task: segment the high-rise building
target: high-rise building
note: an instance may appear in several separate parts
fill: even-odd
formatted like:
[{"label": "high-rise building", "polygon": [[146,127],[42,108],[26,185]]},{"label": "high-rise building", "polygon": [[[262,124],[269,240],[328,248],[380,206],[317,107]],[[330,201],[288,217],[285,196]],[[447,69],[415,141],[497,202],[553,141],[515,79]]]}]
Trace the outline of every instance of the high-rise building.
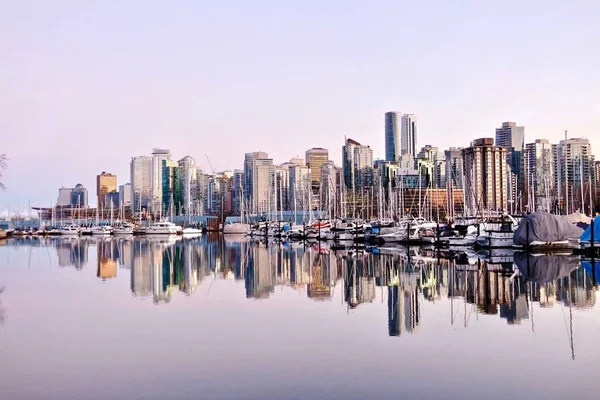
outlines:
[{"label": "high-rise building", "polygon": [[360,190],[374,186],[373,185],[373,151],[368,145],[358,145],[354,147],[353,161],[354,165],[353,169],[354,175],[354,185],[356,190]]},{"label": "high-rise building", "polygon": [[385,161],[396,162],[401,153],[400,138],[401,127],[400,125],[402,116],[400,112],[393,111],[385,113]]},{"label": "high-rise building", "polygon": [[295,163],[297,164],[292,164],[288,167],[289,181],[289,202],[291,210],[310,210],[309,206],[312,206],[311,201],[312,197],[311,194],[311,181],[312,181],[310,168],[303,164]]},{"label": "high-rise building", "polygon": [[509,173],[509,168],[507,162],[507,147],[495,146],[493,138],[483,138],[472,141],[471,146],[462,150],[465,179],[464,186],[466,202],[465,206],[466,212],[474,215],[486,211],[508,211],[508,201],[507,197],[508,189],[507,177]]},{"label": "high-rise building", "polygon": [[139,156],[131,158],[130,169],[131,195],[132,208],[133,212],[139,212],[143,209],[147,209],[150,205],[152,197],[152,167],[153,159],[149,156]]},{"label": "high-rise building", "polygon": [[162,192],[161,209],[162,215],[180,215],[182,210],[183,202],[183,187],[182,170],[179,166],[178,162],[168,159],[166,159],[161,162],[163,163],[161,175],[162,183],[161,194]]},{"label": "high-rise building", "polygon": [[401,153],[410,155],[413,158],[415,158],[417,154],[416,150],[417,134],[417,120],[416,115],[412,114],[403,114],[401,120]]},{"label": "high-rise building", "polygon": [[243,190],[244,174],[243,170],[234,170],[232,181],[232,212],[237,215],[241,215],[241,213],[247,211],[241,209],[243,204],[245,209],[247,207],[243,202]]},{"label": "high-rise building", "polygon": [[116,192],[117,190],[117,177],[109,173],[103,172],[97,176],[97,207],[100,209],[104,209],[109,206],[106,200],[107,193]]},{"label": "high-rise building", "polygon": [[600,161],[595,161],[594,166],[595,166],[594,170],[595,176],[595,183],[594,185],[595,189],[594,194],[595,192],[595,211],[596,213],[600,213]]},{"label": "high-rise building", "polygon": [[524,172],[527,191],[527,203],[531,211],[541,210],[546,211],[552,211],[554,206],[554,162],[553,145],[547,140],[543,139],[539,139],[532,143],[526,144],[524,158]]},{"label": "high-rise building", "polygon": [[200,196],[198,196],[198,175],[200,170],[196,164],[195,159],[190,156],[186,156],[178,161],[179,168],[181,169],[182,189],[183,193],[182,208],[182,213],[186,215],[200,215],[199,205],[200,201]]},{"label": "high-rise building", "polygon": [[125,184],[119,186],[119,196],[120,202],[119,207],[123,208],[127,207],[131,207],[131,186],[130,182]]},{"label": "high-rise building", "polygon": [[320,184],[320,172],[321,166],[325,163],[329,161],[328,153],[328,149],[318,148],[313,148],[305,151],[305,160],[306,164],[311,170],[311,176],[313,192],[316,193],[318,192]]},{"label": "high-rise building", "polygon": [[273,210],[273,203],[275,200],[275,169],[272,159],[253,159],[251,184],[252,190],[252,207],[254,212],[259,213],[267,212]]},{"label": "high-rise building", "polygon": [[62,187],[60,188],[59,189],[59,193],[57,201],[57,206],[70,206],[71,204],[71,194],[74,188],[70,188]]},{"label": "high-rise building", "polygon": [[507,161],[513,177],[507,190],[510,197],[509,201],[516,203],[520,201],[523,192],[524,182],[524,175],[522,169],[523,157],[523,153],[525,149],[524,132],[525,127],[517,126],[515,122],[503,122],[501,127],[496,129],[496,146],[507,147]]},{"label": "high-rise building", "polygon": [[563,209],[567,215],[577,210],[588,213],[590,210],[590,206],[594,201],[590,197],[592,184],[594,177],[594,158],[589,140],[584,138],[569,138],[559,142],[554,148],[554,162],[555,186],[562,204],[565,205]]},{"label": "high-rise building", "polygon": [[463,165],[462,148],[457,148],[451,147],[450,149],[445,151],[445,159],[446,165],[445,170],[446,178],[446,182],[450,187],[462,189],[463,187],[463,178],[464,174]]},{"label": "high-rise building", "polygon": [[354,149],[358,146],[362,145],[356,141],[352,139],[346,139],[345,144],[342,148],[342,166],[344,175],[344,179],[345,183],[347,189],[351,190],[355,190],[355,173],[354,169],[355,165],[354,160]]},{"label": "high-rise building", "polygon": [[158,212],[162,209],[163,195],[162,191],[163,185],[163,180],[162,176],[163,168],[163,161],[167,160],[171,161],[171,155],[169,150],[165,149],[154,148],[152,154],[152,175],[151,208],[154,213]]},{"label": "high-rise building", "polygon": [[253,178],[254,174],[253,172],[254,160],[259,159],[269,159],[267,152],[257,152],[245,153],[244,168],[244,186],[243,190],[245,195],[245,200],[249,207],[253,205],[252,196],[254,192],[253,185]]}]

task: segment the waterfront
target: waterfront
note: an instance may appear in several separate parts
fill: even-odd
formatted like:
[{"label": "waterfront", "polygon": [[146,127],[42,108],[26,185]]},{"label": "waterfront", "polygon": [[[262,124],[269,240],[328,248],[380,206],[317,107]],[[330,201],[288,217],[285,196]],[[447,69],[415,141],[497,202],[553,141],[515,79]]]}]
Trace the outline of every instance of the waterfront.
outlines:
[{"label": "waterfront", "polygon": [[596,281],[578,262],[558,271],[551,281],[542,281],[537,274],[529,282],[509,269],[511,263],[491,264],[470,254],[450,260],[437,257],[436,251],[418,248],[384,250],[385,254],[330,250],[324,245],[261,243],[230,237],[224,241],[217,236],[189,240],[170,238],[50,238],[10,239],[0,244],[0,305],[5,320],[0,326],[0,398],[17,399],[87,398],[158,399],[168,398],[249,399],[267,398],[288,399],[384,399],[393,397],[430,399],[523,398],[595,398],[596,367],[600,359],[596,332],[600,331]]}]

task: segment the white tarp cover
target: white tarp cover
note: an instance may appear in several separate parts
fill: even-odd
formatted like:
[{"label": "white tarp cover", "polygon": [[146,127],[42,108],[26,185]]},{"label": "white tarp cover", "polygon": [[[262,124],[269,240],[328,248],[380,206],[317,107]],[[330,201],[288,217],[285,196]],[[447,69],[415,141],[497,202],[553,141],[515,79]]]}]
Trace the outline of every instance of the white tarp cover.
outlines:
[{"label": "white tarp cover", "polygon": [[569,276],[571,272],[580,266],[580,261],[579,257],[571,255],[554,255],[550,254],[546,255],[534,255],[530,253],[520,252],[514,253],[514,261],[523,277],[528,281],[534,282],[540,284],[550,282]]},{"label": "white tarp cover", "polygon": [[[515,245],[528,245],[535,241],[546,242],[544,243],[557,242],[572,239],[578,239],[584,231],[580,228],[572,223],[567,217],[554,215],[549,213],[537,212],[526,216],[519,225],[515,232],[513,237]],[[529,235],[527,235],[527,229],[529,229]]]},{"label": "white tarp cover", "polygon": [[586,224],[590,224],[591,222],[591,218],[581,213],[577,212],[571,214],[567,216],[567,219],[574,224],[578,224],[576,223],[582,222]]}]

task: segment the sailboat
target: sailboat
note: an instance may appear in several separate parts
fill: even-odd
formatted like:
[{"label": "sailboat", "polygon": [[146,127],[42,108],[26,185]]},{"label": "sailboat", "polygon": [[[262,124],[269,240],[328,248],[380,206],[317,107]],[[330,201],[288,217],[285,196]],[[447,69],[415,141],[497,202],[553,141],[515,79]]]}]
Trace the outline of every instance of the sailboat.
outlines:
[{"label": "sailboat", "polygon": [[244,203],[243,186],[242,184],[241,189],[242,194],[240,202],[240,222],[224,223],[222,233],[225,234],[241,234],[243,235],[249,232],[251,229],[250,225],[244,222]]}]

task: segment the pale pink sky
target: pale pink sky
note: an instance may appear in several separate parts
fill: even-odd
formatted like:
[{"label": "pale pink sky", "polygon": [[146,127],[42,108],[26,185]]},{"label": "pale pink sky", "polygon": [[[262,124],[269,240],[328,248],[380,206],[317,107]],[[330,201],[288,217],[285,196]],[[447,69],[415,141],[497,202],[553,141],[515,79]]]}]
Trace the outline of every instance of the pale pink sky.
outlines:
[{"label": "pale pink sky", "polygon": [[384,157],[383,114],[391,109],[418,115],[418,148],[429,143],[440,147],[465,146],[475,137],[491,136],[504,120],[526,126],[526,141],[542,138],[558,141],[566,128],[572,136],[591,138],[596,153],[600,147],[600,26],[596,22],[600,7],[597,1],[505,1],[494,4],[472,0],[455,2],[435,1],[344,1],[287,3],[276,1],[167,2],[134,0],[130,1],[5,1],[0,18],[0,152],[10,156],[9,168],[4,175],[7,191],[0,193],[0,209],[24,206],[28,203],[49,205],[56,200],[58,187],[84,183],[93,200],[95,175],[105,170],[117,174],[120,184],[127,182],[130,156],[149,154],[153,147],[170,148],[176,160],[189,154],[207,171],[206,152],[217,170],[241,168],[244,152],[263,150],[280,163],[313,147],[327,147],[333,159],[339,162],[344,134],[373,147],[377,157]]}]

